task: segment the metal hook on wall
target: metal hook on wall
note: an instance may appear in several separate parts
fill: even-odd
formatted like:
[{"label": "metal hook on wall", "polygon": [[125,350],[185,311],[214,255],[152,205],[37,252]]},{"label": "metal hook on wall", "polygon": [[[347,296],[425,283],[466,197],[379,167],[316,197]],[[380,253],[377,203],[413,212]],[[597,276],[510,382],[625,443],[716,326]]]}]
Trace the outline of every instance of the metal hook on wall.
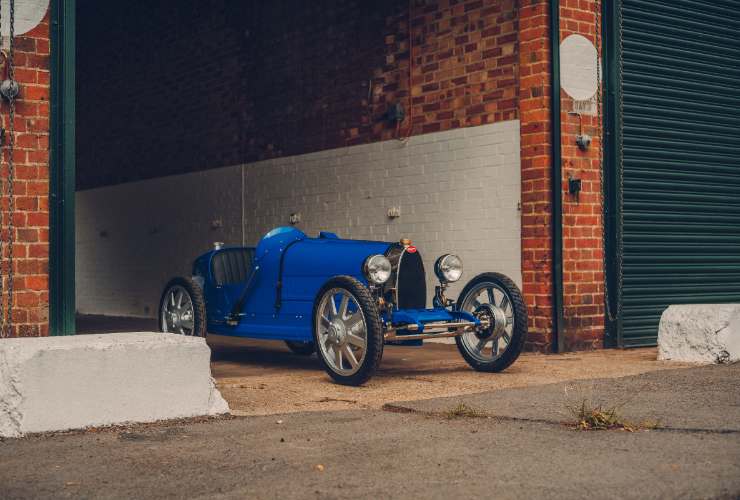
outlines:
[{"label": "metal hook on wall", "polygon": [[[582,151],[586,151],[589,147],[592,139],[590,135],[583,133],[582,113],[571,111],[567,114],[577,116],[579,120],[579,131],[576,137],[576,144]],[[0,87],[0,91],[2,90]]]}]

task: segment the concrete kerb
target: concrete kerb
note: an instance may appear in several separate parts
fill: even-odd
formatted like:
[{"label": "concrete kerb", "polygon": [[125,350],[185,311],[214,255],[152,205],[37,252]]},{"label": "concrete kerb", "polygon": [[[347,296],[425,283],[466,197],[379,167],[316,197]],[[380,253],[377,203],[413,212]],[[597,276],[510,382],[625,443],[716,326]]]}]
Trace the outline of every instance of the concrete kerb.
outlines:
[{"label": "concrete kerb", "polygon": [[223,414],[230,412],[228,405],[216,388],[210,370],[210,350],[204,339],[159,333],[138,332],[66,337],[6,339],[0,341],[0,437],[17,437],[29,433],[75,429],[88,427]]},{"label": "concrete kerb", "polygon": [[740,304],[694,304],[692,305],[672,305],[665,310],[661,317],[658,338],[658,359],[687,362],[706,363],[727,363],[740,361]]}]

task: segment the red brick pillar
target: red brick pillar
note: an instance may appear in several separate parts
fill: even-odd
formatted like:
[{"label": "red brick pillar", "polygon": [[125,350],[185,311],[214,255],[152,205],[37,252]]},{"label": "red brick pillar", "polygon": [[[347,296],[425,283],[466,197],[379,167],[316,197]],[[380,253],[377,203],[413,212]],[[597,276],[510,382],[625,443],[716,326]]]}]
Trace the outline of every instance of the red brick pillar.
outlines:
[{"label": "red brick pillar", "polygon": [[[578,116],[568,113],[574,110],[574,101],[564,90],[561,94],[562,152],[562,167],[564,192],[563,199],[563,262],[565,343],[566,349],[586,349],[603,346],[604,326],[603,218],[602,213],[599,151],[601,132],[596,106],[581,114],[583,132],[593,137],[591,145],[586,151],[581,151],[575,143],[579,129]],[[560,34],[561,40],[572,34],[579,34],[591,41],[598,50],[600,45],[597,36],[597,9],[602,7],[597,0],[561,0],[560,17]],[[569,176],[581,179],[583,188],[577,197],[567,193],[567,181]]]},{"label": "red brick pillar", "polygon": [[[522,264],[524,293],[528,303],[530,322],[529,348],[544,351],[551,350],[553,341],[552,262],[551,124],[550,120],[551,68],[549,21],[549,2],[545,0],[522,0],[519,10],[519,31],[521,150],[522,174]],[[594,137],[591,147],[585,152],[578,149],[574,141],[578,131],[578,117],[567,113],[573,109],[573,100],[561,91],[561,135],[563,186],[563,233],[564,333],[566,349],[601,347],[604,333],[603,303],[604,277],[602,261],[602,212],[600,196],[599,145],[599,124],[596,115],[583,115],[584,132]],[[560,40],[573,33],[580,33],[596,44],[596,1],[562,0],[560,10]],[[582,190],[577,198],[567,194],[568,176],[582,179]]]},{"label": "red brick pillar", "polygon": [[550,350],[553,338],[552,277],[552,238],[551,167],[550,88],[550,44],[547,0],[522,0],[519,10],[519,56],[520,68],[519,91],[519,109],[521,126],[522,200],[522,257],[523,291],[527,301],[529,317],[529,348],[542,351]]},{"label": "red brick pillar", "polygon": [[[13,246],[14,260],[13,267],[14,275],[13,336],[31,336],[48,335],[48,316],[49,294],[48,290],[49,240],[49,90],[50,74],[49,70],[50,54],[49,23],[48,13],[44,20],[29,32],[15,38],[15,79],[20,83],[20,94],[16,103],[15,132],[15,180],[14,184],[15,210],[13,218],[15,242]],[[7,193],[8,169],[8,137],[6,133],[1,174]],[[2,258],[3,292],[8,290],[7,243]],[[0,109],[2,125],[7,131],[9,127],[9,107],[7,101],[3,100]],[[6,227],[9,216],[8,209],[8,198],[4,195],[2,199],[3,220]],[[8,234],[4,229],[2,236],[6,243]]]}]

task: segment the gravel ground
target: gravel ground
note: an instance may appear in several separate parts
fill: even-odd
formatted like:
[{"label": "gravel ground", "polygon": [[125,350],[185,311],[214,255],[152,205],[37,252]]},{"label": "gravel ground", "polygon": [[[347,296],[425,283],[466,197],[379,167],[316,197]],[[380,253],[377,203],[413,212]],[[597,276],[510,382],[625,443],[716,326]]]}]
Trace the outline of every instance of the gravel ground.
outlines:
[{"label": "gravel ground", "polygon": [[[454,344],[427,343],[422,347],[387,346],[379,372],[364,387],[356,388],[334,384],[319,365],[316,356],[304,357],[293,354],[280,342],[269,342],[220,336],[208,336],[208,342],[212,349],[212,372],[222,393],[235,415],[262,415],[295,412],[358,409],[379,409],[386,403],[479,393],[499,389],[534,386],[565,381],[620,377],[690,365],[656,361],[657,349],[607,350],[550,355],[525,353],[506,372],[495,374],[479,373],[471,370],[461,357]],[[95,333],[155,330],[157,326],[154,319],[78,316],[77,326],[80,333]]]},{"label": "gravel ground", "polygon": [[255,341],[212,336],[208,340],[213,350],[212,370],[218,386],[235,415],[262,415],[278,413],[350,409],[378,409],[388,402],[426,399],[477,393],[507,388],[533,386],[571,380],[620,377],[689,365],[656,361],[656,349],[605,350],[554,355],[524,354],[505,372],[494,374],[474,372],[464,361],[454,345],[428,344],[422,347],[387,346],[379,372],[365,386],[358,388],[335,385],[320,366],[316,356],[304,357],[292,354],[280,343]]}]

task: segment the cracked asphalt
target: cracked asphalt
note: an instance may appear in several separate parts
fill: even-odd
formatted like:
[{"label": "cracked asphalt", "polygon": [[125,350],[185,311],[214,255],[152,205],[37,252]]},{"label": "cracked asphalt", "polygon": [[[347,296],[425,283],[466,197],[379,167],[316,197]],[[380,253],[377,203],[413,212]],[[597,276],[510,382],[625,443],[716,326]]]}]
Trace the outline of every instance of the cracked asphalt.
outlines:
[{"label": "cracked asphalt", "polygon": [[[0,441],[0,498],[441,498],[740,498],[740,365],[664,370],[621,378],[584,380],[409,402],[392,402],[391,412],[376,409],[311,412],[144,425],[75,433],[36,436]],[[660,430],[622,431],[578,431],[567,425],[572,417],[566,407],[583,400],[616,408],[631,420],[654,419],[661,423]],[[444,415],[461,403],[481,411],[482,417],[449,418]]]}]

